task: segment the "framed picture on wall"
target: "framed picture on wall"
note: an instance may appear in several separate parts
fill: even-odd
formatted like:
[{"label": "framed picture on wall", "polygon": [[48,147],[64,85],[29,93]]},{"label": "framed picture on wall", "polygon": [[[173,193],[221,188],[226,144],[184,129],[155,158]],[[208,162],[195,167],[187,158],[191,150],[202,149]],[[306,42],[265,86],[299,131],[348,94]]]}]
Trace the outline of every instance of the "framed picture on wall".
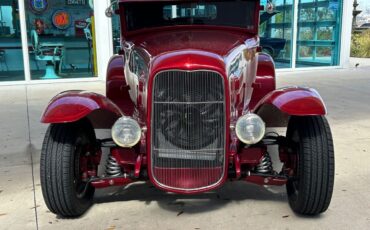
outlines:
[{"label": "framed picture on wall", "polygon": [[85,5],[87,4],[87,0],[65,0],[65,4],[68,5]]},{"label": "framed picture on wall", "polygon": [[69,12],[65,10],[58,10],[54,12],[52,18],[52,22],[55,27],[59,29],[64,30],[69,28],[72,22],[71,16]]},{"label": "framed picture on wall", "polygon": [[43,13],[47,10],[48,6],[48,0],[29,0],[29,6],[32,12],[33,12],[37,14],[41,14]]},{"label": "framed picture on wall", "polygon": [[76,37],[84,37],[85,35],[84,29],[88,26],[88,22],[86,20],[80,19],[82,20],[75,20],[74,24],[75,28],[75,31]]}]

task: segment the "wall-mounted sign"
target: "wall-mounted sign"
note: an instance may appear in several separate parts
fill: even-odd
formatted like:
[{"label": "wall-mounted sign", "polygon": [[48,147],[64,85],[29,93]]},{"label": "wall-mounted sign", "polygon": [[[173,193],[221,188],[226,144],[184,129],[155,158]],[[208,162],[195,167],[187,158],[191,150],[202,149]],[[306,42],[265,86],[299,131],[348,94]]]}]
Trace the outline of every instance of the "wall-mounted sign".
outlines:
[{"label": "wall-mounted sign", "polygon": [[77,37],[80,37],[85,36],[84,29],[88,26],[88,22],[85,21],[87,20],[77,20],[74,22],[75,28],[75,33]]},{"label": "wall-mounted sign", "polygon": [[65,0],[65,4],[68,5],[85,5],[87,4],[87,0]]},{"label": "wall-mounted sign", "polygon": [[41,14],[46,11],[46,10],[48,7],[48,1],[46,0],[29,0],[29,4],[30,8],[33,12],[37,14]]},{"label": "wall-mounted sign", "polygon": [[70,14],[67,11],[63,10],[58,10],[56,11],[55,11],[52,17],[52,20],[53,24],[56,28],[64,30],[70,27],[72,21],[71,18]]}]

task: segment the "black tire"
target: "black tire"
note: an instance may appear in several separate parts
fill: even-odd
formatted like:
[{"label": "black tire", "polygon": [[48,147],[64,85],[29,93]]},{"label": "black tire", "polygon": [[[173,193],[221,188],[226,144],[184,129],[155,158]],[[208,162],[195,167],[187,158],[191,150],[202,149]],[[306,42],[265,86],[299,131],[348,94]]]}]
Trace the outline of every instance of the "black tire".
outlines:
[{"label": "black tire", "polygon": [[[49,210],[54,213],[63,217],[77,217],[83,215],[93,203],[93,198],[95,189],[89,185],[86,188],[86,183],[80,178],[80,167],[79,160],[81,155],[87,152],[96,152],[95,142],[96,144],[95,132],[89,121],[83,120],[75,123],[59,124],[51,124],[48,129],[45,137],[41,153],[40,170],[41,186],[44,200]],[[88,148],[90,150],[83,150]]]},{"label": "black tire", "polygon": [[304,117],[291,117],[288,125],[287,138],[291,141],[293,148],[293,152],[297,153],[296,162],[295,176],[289,180],[286,187],[290,206],[296,213],[306,215],[316,215],[326,211],[330,203],[333,191],[335,167],[334,164],[334,153],[333,142],[330,127],[325,117],[321,116],[308,116]]}]

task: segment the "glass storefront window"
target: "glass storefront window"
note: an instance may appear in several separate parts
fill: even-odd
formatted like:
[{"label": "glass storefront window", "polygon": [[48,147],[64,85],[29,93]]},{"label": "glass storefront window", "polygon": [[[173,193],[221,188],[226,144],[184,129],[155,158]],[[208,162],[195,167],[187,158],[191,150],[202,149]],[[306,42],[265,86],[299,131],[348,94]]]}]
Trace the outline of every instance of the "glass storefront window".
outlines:
[{"label": "glass storefront window", "polygon": [[[113,52],[114,54],[118,54],[120,51],[121,44],[120,43],[121,29],[120,18],[119,16],[114,14],[111,19],[112,19],[112,28],[113,46]],[[116,0],[111,0],[111,3],[114,3],[115,1]]]},{"label": "glass storefront window", "polygon": [[[111,18],[112,28],[112,34],[113,54],[118,54],[120,53],[121,45],[121,27],[120,16],[113,14]],[[110,3],[115,5],[113,5],[113,7],[114,10],[118,10],[118,5],[116,1],[117,0],[110,0]]]},{"label": "glass storefront window", "polygon": [[23,56],[22,49],[19,14],[18,0],[9,0],[5,1],[1,0],[0,3],[0,82],[5,81],[18,81],[25,80],[24,73]]},{"label": "glass storefront window", "polygon": [[24,0],[26,8],[26,18],[28,39],[29,43],[31,75],[31,80],[47,79],[70,78],[81,78],[97,76],[97,65],[96,48],[94,26],[94,20],[93,2],[88,0],[80,0],[76,1],[64,0]]},{"label": "glass storefront window", "polygon": [[275,62],[277,68],[290,68],[292,65],[291,55],[292,45],[293,16],[294,8],[293,0],[275,0],[270,2],[272,2],[275,8],[273,12],[261,11],[261,18],[259,34],[260,35],[261,45],[263,52],[270,54],[273,58]]},{"label": "glass storefront window", "polygon": [[[270,54],[273,58],[275,62],[276,68],[308,67],[319,66],[335,66],[339,65],[340,57],[339,58],[342,9],[342,0],[261,0],[261,5],[266,6],[269,1],[273,4],[274,8],[273,12],[261,11],[260,16],[260,26],[259,28],[260,42],[263,52]],[[120,23],[118,17],[112,17],[114,53],[119,53],[119,37]],[[297,25],[294,24],[294,13],[297,9]],[[296,58],[292,61],[292,51],[296,50]],[[293,33],[297,33],[297,40],[293,41]],[[298,4],[298,8],[294,7]]]},{"label": "glass storefront window", "polygon": [[[44,79],[96,77],[98,73],[97,66],[98,58],[96,54],[96,45],[106,47],[106,44],[96,44],[94,26],[95,20],[92,0],[1,0],[0,5],[0,82],[7,81],[25,81],[25,75],[29,70],[24,70],[23,49],[28,48],[30,69],[32,80]],[[323,66],[338,66],[340,62],[341,25],[343,5],[343,0],[261,0],[261,4],[266,6],[267,2],[272,2],[274,6],[274,12],[262,11],[259,32],[263,51],[270,54],[275,61],[277,68],[293,68]],[[113,31],[113,53],[120,53],[120,20],[118,16],[113,16],[112,21]],[[20,15],[25,15],[28,40],[28,47],[22,48]],[[23,1],[25,5],[25,12],[20,12],[18,3]],[[99,1],[96,5],[104,8],[106,3]],[[292,56],[297,57],[292,61]],[[295,55],[291,54],[295,49]],[[298,22],[294,26],[294,21]]]},{"label": "glass storefront window", "polygon": [[339,54],[341,22],[340,23],[341,16],[342,4],[342,0],[299,0],[298,11],[297,42],[297,50],[296,67],[327,66],[339,65]]}]

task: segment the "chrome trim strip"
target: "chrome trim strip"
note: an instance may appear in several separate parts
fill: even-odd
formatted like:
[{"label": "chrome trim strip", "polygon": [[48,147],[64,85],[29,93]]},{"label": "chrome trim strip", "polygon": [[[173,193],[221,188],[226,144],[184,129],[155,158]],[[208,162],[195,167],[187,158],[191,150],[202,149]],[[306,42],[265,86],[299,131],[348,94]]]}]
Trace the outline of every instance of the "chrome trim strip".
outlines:
[{"label": "chrome trim strip", "polygon": [[202,104],[222,104],[225,102],[221,101],[209,101],[207,102],[152,102],[155,104],[187,104],[191,105]]}]

